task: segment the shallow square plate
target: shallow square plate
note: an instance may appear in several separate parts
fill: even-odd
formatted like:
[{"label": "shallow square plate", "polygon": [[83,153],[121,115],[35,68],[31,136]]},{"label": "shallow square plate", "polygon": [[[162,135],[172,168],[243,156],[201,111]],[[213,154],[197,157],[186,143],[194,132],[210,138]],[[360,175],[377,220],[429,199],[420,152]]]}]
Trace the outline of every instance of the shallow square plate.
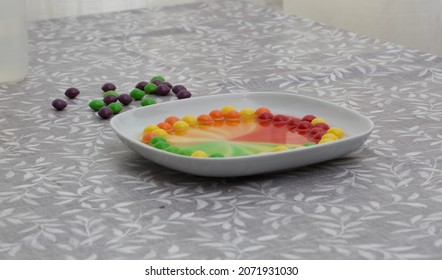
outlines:
[{"label": "shallow square plate", "polygon": [[[259,93],[235,93],[193,98],[166,102],[130,110],[113,117],[110,122],[112,128],[122,142],[135,152],[156,163],[169,168],[196,175],[205,176],[228,177],[241,176],[287,170],[340,157],[355,150],[363,144],[372,131],[374,126],[372,121],[355,111],[318,99],[294,94],[267,92]],[[271,153],[245,156],[218,158],[198,158],[178,155],[160,150],[140,142],[140,136],[144,128],[149,124],[155,124],[161,122],[166,118],[172,115],[178,116],[207,114],[212,110],[221,108],[227,105],[232,105],[239,109],[247,107],[255,108],[266,107],[276,114],[284,114],[298,116],[312,114],[325,119],[328,123],[343,129],[347,137],[336,141],[307,147]]]}]

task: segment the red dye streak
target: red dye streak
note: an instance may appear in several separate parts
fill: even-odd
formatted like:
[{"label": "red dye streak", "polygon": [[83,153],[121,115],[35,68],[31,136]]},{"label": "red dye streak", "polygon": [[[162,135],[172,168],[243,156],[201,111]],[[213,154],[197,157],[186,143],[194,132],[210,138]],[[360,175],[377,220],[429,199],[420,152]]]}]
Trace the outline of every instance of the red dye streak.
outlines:
[{"label": "red dye streak", "polygon": [[295,132],[292,132],[285,128],[277,127],[272,125],[268,126],[257,126],[255,130],[251,133],[234,138],[230,139],[230,141],[241,142],[250,142],[269,143],[288,144],[292,144],[301,145],[309,142],[306,136],[302,136]]}]

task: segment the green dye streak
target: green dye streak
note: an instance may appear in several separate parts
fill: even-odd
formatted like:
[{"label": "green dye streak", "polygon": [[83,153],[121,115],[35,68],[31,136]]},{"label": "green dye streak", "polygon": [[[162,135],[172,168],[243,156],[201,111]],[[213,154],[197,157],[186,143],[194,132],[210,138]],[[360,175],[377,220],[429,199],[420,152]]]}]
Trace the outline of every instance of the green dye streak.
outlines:
[{"label": "green dye streak", "polygon": [[150,144],[153,145],[154,145],[159,142],[167,142],[167,141],[164,137],[160,136],[156,136],[154,137],[150,140]]},{"label": "green dye streak", "polygon": [[170,146],[165,149],[164,150],[171,153],[178,154],[179,154],[180,150],[178,147],[174,146]]},{"label": "green dye streak", "polygon": [[158,149],[162,149],[161,150],[165,149],[171,145],[164,141],[160,141],[156,143],[153,146]]},{"label": "green dye streak", "polygon": [[215,153],[208,156],[211,158],[220,158],[224,157],[224,155],[220,153]]},{"label": "green dye streak", "polygon": [[[195,151],[204,151],[209,155],[218,154],[227,157],[245,156],[247,155],[258,154],[262,152],[270,152],[276,147],[282,144],[264,143],[240,142],[213,141],[215,142],[208,142],[189,145],[176,145],[182,150],[186,150],[190,151],[190,154]],[[285,145],[290,149],[294,149],[297,145]],[[178,153],[181,154],[181,151]]]}]

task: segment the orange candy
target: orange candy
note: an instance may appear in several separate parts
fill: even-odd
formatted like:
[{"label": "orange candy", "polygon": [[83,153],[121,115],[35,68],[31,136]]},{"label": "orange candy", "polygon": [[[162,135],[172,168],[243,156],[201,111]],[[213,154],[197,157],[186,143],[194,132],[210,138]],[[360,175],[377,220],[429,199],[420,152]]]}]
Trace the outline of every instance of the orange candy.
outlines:
[{"label": "orange candy", "polygon": [[213,119],[210,115],[202,114],[203,115],[199,115],[197,119],[199,124],[202,125],[208,125],[213,124],[214,120]]},{"label": "orange candy", "polygon": [[232,111],[228,111],[225,115],[225,119],[230,122],[237,122],[241,120],[241,116],[239,112],[235,110],[230,110]]},{"label": "orange candy", "polygon": [[224,115],[228,112],[231,111],[236,111],[236,108],[233,106],[228,105],[223,107],[222,106],[221,110]]},{"label": "orange candy", "polygon": [[174,123],[180,120],[178,117],[174,116],[171,116],[167,118],[166,117],[165,122],[166,122],[173,126]]},{"label": "orange candy", "polygon": [[156,136],[158,136],[155,133],[151,132],[148,132],[144,133],[141,141],[146,144],[149,144],[151,139]]},{"label": "orange candy", "polygon": [[237,126],[242,122],[239,121],[227,121],[225,124],[228,126],[234,127]]},{"label": "orange candy", "polygon": [[257,116],[264,112],[268,112],[271,113],[271,112],[268,108],[264,107],[262,107],[258,108],[255,112],[255,116],[256,114]]},{"label": "orange candy", "polygon": [[157,124],[158,128],[165,130],[166,132],[170,132],[172,129],[172,125],[170,123],[166,122],[161,122]]},{"label": "orange candy", "polygon": [[226,123],[223,121],[215,121],[212,125],[215,127],[221,127]]},{"label": "orange candy", "polygon": [[220,110],[212,110],[209,114],[213,119],[213,120],[217,121],[221,121],[224,120],[224,115],[222,111]]}]

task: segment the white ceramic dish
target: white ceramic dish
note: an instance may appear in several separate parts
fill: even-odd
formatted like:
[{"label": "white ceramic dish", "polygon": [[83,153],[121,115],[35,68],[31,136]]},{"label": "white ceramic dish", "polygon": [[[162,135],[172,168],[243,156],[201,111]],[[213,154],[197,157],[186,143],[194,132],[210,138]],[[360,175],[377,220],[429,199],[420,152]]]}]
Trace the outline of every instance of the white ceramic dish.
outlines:
[{"label": "white ceramic dish", "polygon": [[[186,99],[166,102],[130,110],[113,117],[110,122],[112,128],[121,141],[131,149],[151,161],[169,168],[196,175],[205,176],[228,177],[241,176],[287,170],[340,157],[355,150],[362,145],[373,130],[373,122],[355,111],[318,99],[294,94],[266,92],[258,93],[235,93]],[[174,115],[178,116],[206,114],[212,110],[220,108],[227,105],[232,105],[239,109],[247,107],[256,108],[264,106],[276,113],[298,116],[312,114],[325,119],[332,125],[342,128],[348,137],[335,141],[308,147],[258,155],[218,158],[198,158],[178,155],[160,150],[140,142],[140,135],[146,125],[159,123],[169,116]]]}]

